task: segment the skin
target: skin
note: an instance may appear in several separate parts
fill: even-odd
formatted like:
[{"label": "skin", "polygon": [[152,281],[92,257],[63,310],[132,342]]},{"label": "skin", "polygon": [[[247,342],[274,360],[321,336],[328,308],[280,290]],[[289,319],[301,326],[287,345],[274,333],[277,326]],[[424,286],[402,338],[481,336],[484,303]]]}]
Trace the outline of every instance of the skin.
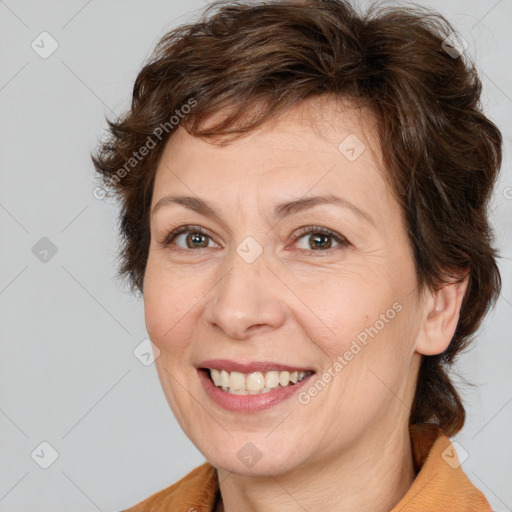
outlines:
[{"label": "skin", "polygon": [[[307,101],[223,148],[190,135],[181,125],[168,142],[157,169],[152,206],[169,194],[199,197],[212,203],[223,220],[199,214],[177,204],[161,206],[151,216],[151,239],[144,284],[145,318],[150,338],[161,351],[156,364],[165,395],[183,431],[218,471],[222,501],[216,509],[237,512],[273,510],[389,511],[407,491],[415,477],[407,427],[421,356],[443,352],[453,336],[467,282],[448,284],[436,292],[418,289],[411,249],[398,204],[384,181],[380,147],[369,115],[327,96]],[[204,359],[219,358],[241,361],[272,361],[316,370],[312,382],[331,369],[338,356],[345,353],[359,333],[371,326],[397,302],[402,308],[307,405],[299,402],[296,395],[263,413],[245,414],[223,410],[207,397],[195,368]],[[271,216],[276,203],[322,194],[342,196],[372,217],[372,224],[345,208],[324,204],[277,221]],[[326,227],[350,242],[343,246],[330,236],[317,242],[322,248],[315,250],[315,233],[305,234],[294,241],[292,236],[305,226]],[[355,161],[349,161],[337,146],[350,134],[355,134],[367,148]],[[247,263],[235,249],[249,235],[265,249],[253,263]],[[209,234],[194,240],[193,229],[164,247],[161,243],[171,230],[186,224],[201,225]],[[261,451],[261,459],[250,469],[239,460],[236,453],[249,441]]]}]

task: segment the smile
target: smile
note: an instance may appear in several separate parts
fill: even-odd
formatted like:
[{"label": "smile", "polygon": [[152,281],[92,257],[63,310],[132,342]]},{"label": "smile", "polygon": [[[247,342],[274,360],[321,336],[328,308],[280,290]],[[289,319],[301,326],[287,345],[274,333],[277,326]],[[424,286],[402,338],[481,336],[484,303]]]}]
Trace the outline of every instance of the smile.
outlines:
[{"label": "smile", "polygon": [[224,392],[239,395],[254,395],[271,392],[274,389],[287,387],[293,385],[301,381],[308,375],[312,374],[312,372],[296,371],[283,371],[273,370],[263,373],[258,371],[245,374],[240,372],[233,371],[229,372],[224,369],[220,370],[212,368],[208,368],[210,378],[216,386]]},{"label": "smile", "polygon": [[257,413],[275,406],[297,393],[316,372],[311,369],[286,365],[273,362],[254,362],[242,363],[221,359],[202,361],[197,368],[198,375],[206,394],[213,403],[228,411],[240,413]]}]

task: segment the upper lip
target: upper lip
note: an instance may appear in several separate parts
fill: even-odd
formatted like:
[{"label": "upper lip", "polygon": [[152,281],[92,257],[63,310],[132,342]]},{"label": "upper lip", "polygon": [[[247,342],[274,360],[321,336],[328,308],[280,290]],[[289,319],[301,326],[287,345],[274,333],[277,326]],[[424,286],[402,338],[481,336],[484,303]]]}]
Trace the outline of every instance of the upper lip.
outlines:
[{"label": "upper lip", "polygon": [[200,369],[206,368],[224,370],[231,372],[249,373],[254,372],[265,372],[274,370],[283,371],[294,371],[313,372],[314,370],[304,367],[278,363],[274,362],[264,361],[241,363],[225,359],[212,359],[200,362],[197,367]]}]

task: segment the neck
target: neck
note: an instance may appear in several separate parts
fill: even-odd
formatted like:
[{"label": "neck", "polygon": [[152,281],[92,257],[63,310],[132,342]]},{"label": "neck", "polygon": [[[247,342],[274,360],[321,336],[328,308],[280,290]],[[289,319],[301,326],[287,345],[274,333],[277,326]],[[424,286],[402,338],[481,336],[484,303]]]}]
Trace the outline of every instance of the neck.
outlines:
[{"label": "neck", "polygon": [[222,501],[217,505],[216,512],[260,512],[277,509],[281,512],[295,512],[301,510],[328,510],[334,512],[389,512],[407,492],[415,478],[409,433],[406,428],[400,431],[380,433],[370,444],[365,436],[352,444],[350,449],[342,453],[334,453],[328,460],[324,457],[285,474],[251,477],[237,475],[218,468]]}]

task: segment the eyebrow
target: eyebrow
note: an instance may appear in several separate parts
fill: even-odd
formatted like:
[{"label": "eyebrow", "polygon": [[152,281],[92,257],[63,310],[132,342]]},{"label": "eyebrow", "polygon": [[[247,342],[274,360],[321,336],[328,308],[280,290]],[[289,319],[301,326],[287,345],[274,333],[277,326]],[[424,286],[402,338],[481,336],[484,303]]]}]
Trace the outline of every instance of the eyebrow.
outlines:
[{"label": "eyebrow", "polygon": [[[326,195],[307,197],[278,204],[275,208],[274,213],[274,217],[279,220],[288,216],[294,215],[319,205],[329,204],[348,209],[367,222],[375,226],[373,218],[365,211],[361,209],[347,199],[330,194]],[[223,221],[211,203],[199,198],[190,196],[174,196],[170,195],[162,198],[156,203],[152,210],[151,215],[154,215],[157,210],[166,205],[173,204],[179,204],[199,214],[211,217]]]}]

